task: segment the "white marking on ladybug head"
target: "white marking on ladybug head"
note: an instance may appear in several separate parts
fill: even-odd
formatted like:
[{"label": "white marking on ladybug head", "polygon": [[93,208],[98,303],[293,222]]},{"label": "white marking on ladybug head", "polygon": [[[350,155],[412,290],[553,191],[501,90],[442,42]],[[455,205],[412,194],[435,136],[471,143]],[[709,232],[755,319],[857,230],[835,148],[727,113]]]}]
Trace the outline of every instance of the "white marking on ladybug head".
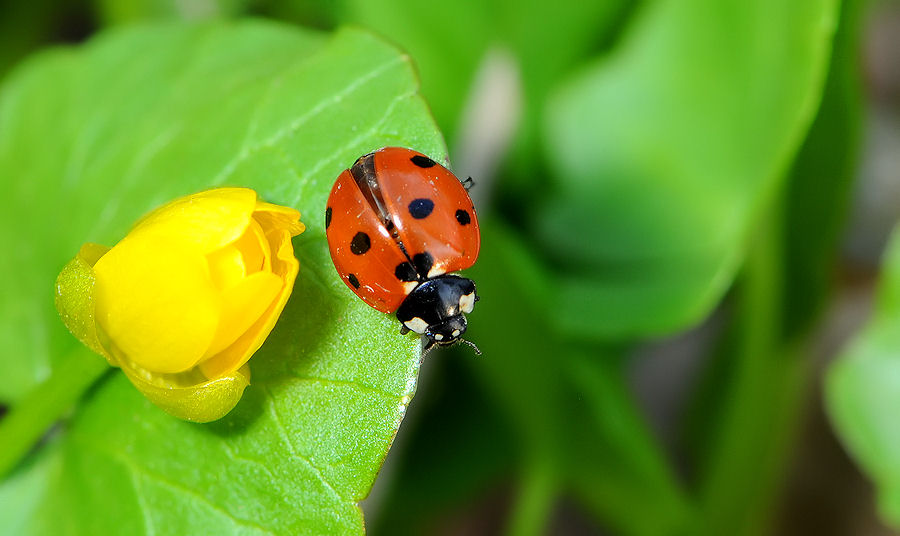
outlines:
[{"label": "white marking on ladybug head", "polygon": [[460,331],[459,329],[454,329],[451,335],[455,338],[459,336],[461,332]]},{"label": "white marking on ladybug head", "polygon": [[412,331],[419,334],[424,334],[427,328],[428,328],[428,324],[423,319],[418,317],[415,317],[407,321],[403,324]]},{"label": "white marking on ladybug head", "polygon": [[438,341],[443,340],[444,337],[443,334],[438,333],[434,335],[433,338]]},{"label": "white marking on ladybug head", "polygon": [[467,314],[472,312],[474,307],[475,299],[475,292],[465,295],[461,296],[459,302],[459,307],[462,312]]},{"label": "white marking on ladybug head", "polygon": [[427,278],[434,278],[447,272],[442,265],[436,265],[431,268],[427,274]]},{"label": "white marking on ladybug head", "polygon": [[408,294],[412,292],[419,284],[419,282],[417,281],[414,281],[410,282],[404,282],[402,283],[404,290],[405,293]]}]

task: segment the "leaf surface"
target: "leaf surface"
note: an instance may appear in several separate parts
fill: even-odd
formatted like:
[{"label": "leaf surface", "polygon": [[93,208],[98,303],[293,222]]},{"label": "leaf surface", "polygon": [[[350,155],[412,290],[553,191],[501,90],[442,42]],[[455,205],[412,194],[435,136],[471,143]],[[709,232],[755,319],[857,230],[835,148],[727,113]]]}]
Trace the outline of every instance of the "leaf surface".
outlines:
[{"label": "leaf surface", "polygon": [[251,362],[252,382],[235,410],[222,421],[203,426],[172,419],[144,399],[118,371],[94,389],[75,412],[31,459],[0,487],[0,526],[17,527],[20,534],[222,534],[343,534],[363,532],[363,520],[356,503],[367,494],[414,393],[421,345],[415,336],[399,336],[396,320],[366,307],[340,280],[329,257],[323,226],[325,202],[334,178],[360,155],[386,145],[409,146],[444,161],[447,151],[422,98],[410,60],[396,49],[365,32],[344,29],[331,36],[261,21],[196,25],[166,24],[137,26],[106,32],[82,47],[45,52],[14,71],[0,92],[0,180],[3,184],[0,232],[6,251],[0,260],[0,342],[7,351],[0,363],[0,399],[14,404],[78,343],[64,329],[53,307],[53,282],[57,272],[85,240],[113,245],[141,215],[170,199],[210,187],[226,185],[252,187],[267,201],[298,208],[308,230],[293,241],[301,266],[294,292],[275,330]]}]

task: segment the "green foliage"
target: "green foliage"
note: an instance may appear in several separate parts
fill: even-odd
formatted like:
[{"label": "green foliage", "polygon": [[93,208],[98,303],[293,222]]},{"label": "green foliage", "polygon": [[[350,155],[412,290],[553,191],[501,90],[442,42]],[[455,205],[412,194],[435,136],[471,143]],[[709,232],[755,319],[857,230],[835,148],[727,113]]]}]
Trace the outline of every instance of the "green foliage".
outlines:
[{"label": "green foliage", "polygon": [[853,456],[877,486],[880,511],[884,519],[895,527],[900,527],[900,431],[897,425],[896,409],[900,406],[900,282],[900,234],[895,230],[884,258],[884,270],[873,317],[863,331],[849,346],[842,357],[830,367],[826,385],[826,400],[831,419],[841,438]]},{"label": "green foliage", "polygon": [[[731,2],[688,0],[521,3],[504,0],[425,3],[403,0],[116,2],[96,0],[97,17],[108,24],[257,15],[328,29],[347,22],[373,30],[409,56],[360,30],[323,34],[262,22],[140,26],[107,31],[80,49],[48,51],[15,70],[0,91],[0,182],[9,186],[0,211],[0,242],[10,245],[0,263],[0,342],[15,359],[0,360],[0,400],[14,407],[6,423],[34,422],[31,433],[40,433],[77,394],[74,386],[54,408],[32,403],[55,384],[39,382],[53,372],[78,370],[72,340],[55,317],[49,282],[84,240],[113,244],[140,214],[177,195],[220,184],[256,187],[264,199],[298,208],[310,230],[293,241],[302,264],[296,290],[270,340],[252,360],[253,382],[233,414],[209,427],[179,422],[160,413],[114,372],[87,393],[71,416],[0,487],[0,525],[20,534],[52,532],[58,519],[77,533],[246,533],[345,533],[363,530],[356,502],[367,494],[417,385],[418,341],[398,335],[394,319],[368,309],[339,282],[329,261],[319,215],[335,175],[362,153],[382,145],[408,145],[441,159],[447,153],[430,117],[456,142],[474,79],[492,50],[508,51],[521,76],[522,120],[496,182],[476,180],[496,202],[480,206],[484,250],[471,274],[483,298],[470,318],[470,336],[485,353],[474,359],[468,348],[433,354],[435,373],[413,427],[385,500],[373,500],[373,533],[429,534],[468,502],[513,496],[501,522],[510,534],[539,534],[548,527],[561,496],[617,535],[758,534],[765,530],[808,380],[805,344],[833,285],[834,261],[854,169],[859,125],[857,29],[861,2],[830,0]],[[900,521],[900,470],[886,402],[898,398],[891,361],[900,246],[895,245],[877,319],[830,375],[830,405],[838,429],[880,487],[887,518]],[[709,315],[730,288],[722,329],[693,398],[684,445],[690,471],[677,471],[634,400],[627,380],[633,343],[690,328]]]},{"label": "green foliage", "polygon": [[859,58],[861,54],[860,20],[864,0],[844,0],[841,4],[841,23],[835,36],[832,57],[819,112],[801,149],[797,155],[788,181],[784,204],[784,245],[786,287],[783,306],[785,310],[784,337],[801,337],[816,323],[821,309],[828,301],[836,270],[835,266],[857,167],[862,121],[862,83],[859,77]]},{"label": "green foliage", "polygon": [[[603,44],[603,36],[611,33],[620,13],[626,10],[628,3],[620,0],[593,2],[566,0],[562,2],[531,2],[526,5],[510,0],[468,0],[436,3],[418,2],[414,0],[346,0],[338,3],[339,16],[374,29],[408,50],[416,60],[422,77],[423,93],[432,106],[437,121],[449,139],[455,140],[462,110],[466,103],[472,81],[488,49],[499,48],[511,50],[521,74],[526,112],[523,125],[519,129],[519,156],[527,162],[534,162],[540,116],[548,93],[560,77]],[[531,184],[535,178],[525,175],[517,178]]]},{"label": "green foliage", "polygon": [[[489,358],[469,361],[474,375],[514,428],[512,442],[520,481],[510,523],[514,533],[539,534],[557,495],[571,496],[618,534],[721,534],[740,526],[747,535],[763,530],[807,374],[793,342],[783,337],[781,320],[788,314],[808,327],[830,284],[825,266],[815,284],[795,289],[782,271],[799,272],[813,263],[828,263],[838,236],[820,231],[839,227],[853,157],[853,131],[839,125],[853,124],[858,115],[847,73],[855,63],[854,54],[843,49],[828,87],[830,96],[808,151],[829,143],[833,176],[823,185],[808,153],[792,173],[791,164],[819,107],[837,14],[835,1],[779,3],[660,2],[637,9],[609,53],[560,82],[546,111],[546,151],[552,177],[511,209],[517,227],[526,219],[530,233],[520,234],[492,219],[484,223],[485,250],[472,272],[484,299],[473,316],[470,332]],[[728,374],[710,376],[723,389],[701,413],[711,421],[698,441],[710,443],[689,486],[681,486],[623,384],[628,340],[686,328],[707,315],[730,286],[747,255],[755,258],[738,284],[743,300],[721,355],[732,365]],[[800,240],[783,220],[788,187],[793,209],[818,220],[804,221],[811,260],[795,268],[782,251]],[[799,196],[812,187],[825,205],[805,204]],[[455,462],[448,455],[417,454],[442,467]],[[396,490],[395,510],[414,489],[421,491],[422,484]],[[469,493],[484,493],[484,483],[471,482]],[[455,460],[457,474],[466,470],[466,460]],[[391,520],[402,527],[402,515],[391,510]],[[791,296],[806,296],[801,310]],[[439,480],[428,494],[441,494]],[[854,17],[842,23],[854,28]]]},{"label": "green foliage", "polygon": [[[805,357],[806,340],[830,297],[844,217],[854,174],[861,116],[860,82],[856,74],[859,53],[858,32],[860,2],[852,0],[841,3],[841,16],[819,112],[787,178],[785,191],[762,227],[754,230],[752,259],[746,266],[730,310],[725,314],[731,321],[719,341],[687,413],[686,443],[690,461],[699,473],[710,475],[702,491],[706,497],[709,532],[732,530],[736,510],[766,509],[778,487],[782,461],[761,468],[757,459],[782,460],[789,447],[799,415],[797,407],[811,380],[811,365]],[[746,535],[761,532],[760,521],[744,518],[740,523]]]},{"label": "green foliage", "polygon": [[104,33],[81,48],[53,50],[30,60],[10,76],[0,95],[0,176],[5,184],[0,229],[6,252],[0,265],[0,342],[13,359],[0,359],[0,398],[15,405],[77,345],[53,312],[53,279],[83,241],[113,244],[140,215],[171,198],[220,184],[254,187],[265,200],[299,208],[309,229],[293,241],[301,266],[295,290],[275,331],[250,363],[254,378],[238,407],[222,421],[208,426],[180,422],[151,405],[118,373],[96,386],[64,426],[0,488],[0,527],[16,527],[15,533],[56,534],[63,525],[80,534],[225,533],[340,534],[361,532],[364,524],[356,503],[367,494],[415,390],[419,361],[419,340],[399,335],[395,320],[370,309],[345,288],[330,263],[321,216],[332,179],[359,155],[386,144],[412,146],[441,160],[447,153],[421,98],[409,59],[364,31],[341,31],[330,37],[268,22],[140,26]]},{"label": "green foliage", "polygon": [[105,23],[110,24],[119,24],[158,19],[202,20],[220,17],[238,15],[246,9],[249,0],[132,0],[125,2],[110,0],[96,0],[96,9]]},{"label": "green foliage", "polygon": [[8,69],[28,53],[46,43],[78,38],[91,28],[92,18],[88,13],[87,4],[89,0],[36,0],[27,2],[8,2],[3,5],[3,13],[0,17],[0,80]]},{"label": "green foliage", "polygon": [[742,3],[710,1],[658,3],[643,10],[615,52],[563,84],[554,97],[547,114],[548,153],[554,172],[556,190],[537,211],[536,230],[556,263],[563,267],[555,325],[569,336],[607,339],[669,332],[693,324],[706,315],[732,281],[747,244],[747,238],[774,194],[817,108],[830,47],[830,34],[835,23],[835,1],[775,2]]}]

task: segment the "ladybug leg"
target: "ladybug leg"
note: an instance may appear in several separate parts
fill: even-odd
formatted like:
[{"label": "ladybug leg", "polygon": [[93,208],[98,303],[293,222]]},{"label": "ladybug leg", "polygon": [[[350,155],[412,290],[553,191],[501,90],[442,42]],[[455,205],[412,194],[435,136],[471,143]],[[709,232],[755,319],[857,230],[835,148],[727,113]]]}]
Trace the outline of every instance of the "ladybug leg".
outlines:
[{"label": "ladybug leg", "polygon": [[469,177],[463,181],[462,180],[462,184],[466,190],[468,192],[471,188],[475,186],[475,182],[472,177]]},{"label": "ladybug leg", "polygon": [[409,328],[402,324],[401,325],[400,333],[401,335],[405,335],[412,330],[409,329]]}]

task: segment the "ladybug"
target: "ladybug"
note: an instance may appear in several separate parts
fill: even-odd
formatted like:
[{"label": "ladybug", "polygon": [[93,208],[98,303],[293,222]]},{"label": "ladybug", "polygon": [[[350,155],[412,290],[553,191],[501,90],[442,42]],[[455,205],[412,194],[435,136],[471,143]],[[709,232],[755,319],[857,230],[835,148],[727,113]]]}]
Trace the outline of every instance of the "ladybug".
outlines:
[{"label": "ladybug", "polygon": [[473,280],[449,273],[469,268],[476,261],[480,247],[480,233],[473,203],[467,192],[467,186],[448,170],[425,155],[407,148],[386,147],[360,157],[352,166],[339,175],[330,193],[325,214],[325,229],[332,259],[341,278],[355,294],[373,308],[385,313],[396,313],[403,334],[412,331],[426,337],[425,352],[435,345],[445,346],[463,341],[478,350],[472,342],[461,339],[467,328],[466,314],[471,313],[478,298]]}]

